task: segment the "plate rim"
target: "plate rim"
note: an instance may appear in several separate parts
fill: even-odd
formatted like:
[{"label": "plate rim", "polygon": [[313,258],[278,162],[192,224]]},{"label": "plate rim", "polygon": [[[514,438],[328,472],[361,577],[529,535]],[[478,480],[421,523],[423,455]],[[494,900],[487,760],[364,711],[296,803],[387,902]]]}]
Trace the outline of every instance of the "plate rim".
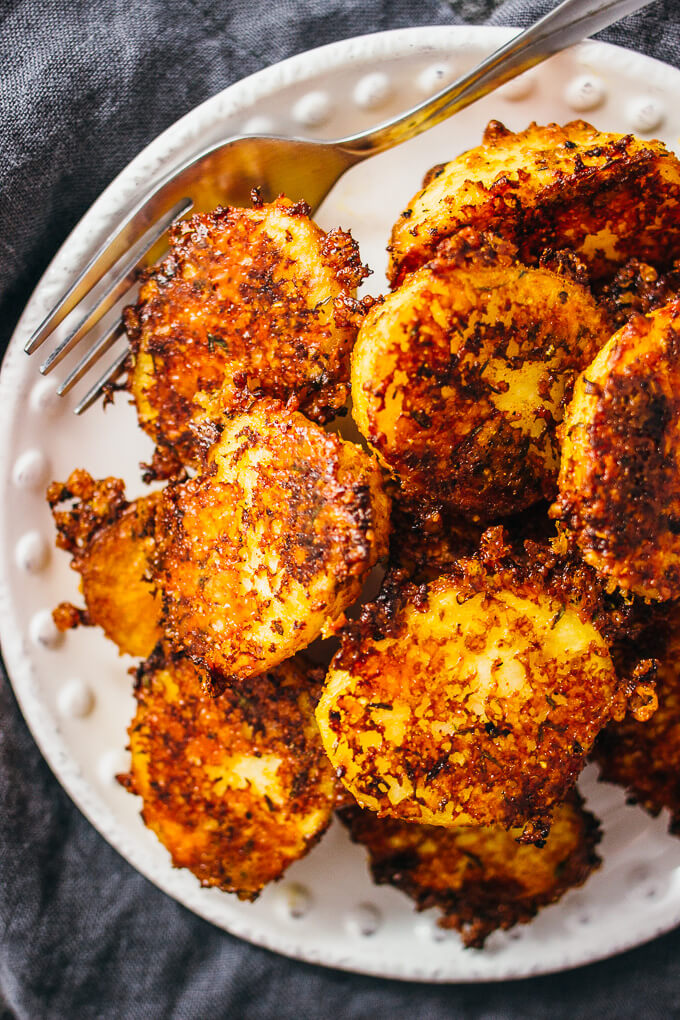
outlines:
[{"label": "plate rim", "polygon": [[[58,782],[91,825],[138,873],[192,912],[234,936],[287,957],[345,971],[382,978],[438,984],[504,981],[556,973],[602,960],[648,942],[680,924],[680,897],[674,917],[652,926],[640,936],[609,943],[601,954],[585,953],[563,958],[556,966],[517,969],[480,976],[473,966],[470,974],[424,973],[421,967],[396,969],[388,957],[363,960],[359,952],[352,960],[323,951],[323,959],[290,937],[270,936],[255,918],[255,930],[236,913],[227,925],[213,916],[206,901],[172,889],[173,868],[168,876],[157,872],[134,846],[127,844],[125,833],[112,810],[90,792],[90,786],[71,757],[52,716],[40,699],[35,666],[15,615],[10,596],[8,551],[4,542],[0,544],[0,643],[8,677],[28,729]],[[24,365],[23,341],[42,316],[41,308],[50,304],[49,292],[64,286],[58,277],[71,249],[82,244],[92,220],[108,231],[131,197],[140,197],[134,178],[153,153],[171,154],[189,125],[195,135],[203,119],[218,114],[223,117],[248,108],[249,101],[272,93],[279,84],[301,81],[316,74],[321,65],[330,70],[370,56],[398,59],[410,51],[441,56],[443,44],[433,45],[427,36],[434,30],[460,42],[460,36],[498,46],[520,30],[511,27],[480,25],[436,25],[387,30],[340,40],[296,54],[237,81],[193,108],[148,143],[110,182],[63,241],[39,279],[12,333],[0,370],[0,429],[5,429],[15,419],[15,406],[21,398],[18,378]],[[636,63],[657,78],[676,77],[680,87],[680,69],[636,51],[596,40],[587,40],[573,48],[608,57],[619,70],[628,64],[628,73],[636,74]],[[101,215],[113,195],[129,193],[116,210]],[[0,447],[0,470],[8,474],[9,443]],[[0,501],[0,535],[6,534],[7,501]],[[160,159],[157,172],[146,177],[146,187],[168,170]]]}]

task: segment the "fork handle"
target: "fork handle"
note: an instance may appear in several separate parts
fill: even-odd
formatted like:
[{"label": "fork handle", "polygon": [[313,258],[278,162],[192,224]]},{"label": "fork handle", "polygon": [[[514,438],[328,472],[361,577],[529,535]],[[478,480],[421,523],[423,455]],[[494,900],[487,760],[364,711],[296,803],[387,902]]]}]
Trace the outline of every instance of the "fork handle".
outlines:
[{"label": "fork handle", "polygon": [[558,6],[533,25],[513,38],[466,74],[428,100],[378,127],[332,143],[359,160],[386,150],[424,132],[503,84],[558,52],[649,4],[653,0],[564,0]]}]

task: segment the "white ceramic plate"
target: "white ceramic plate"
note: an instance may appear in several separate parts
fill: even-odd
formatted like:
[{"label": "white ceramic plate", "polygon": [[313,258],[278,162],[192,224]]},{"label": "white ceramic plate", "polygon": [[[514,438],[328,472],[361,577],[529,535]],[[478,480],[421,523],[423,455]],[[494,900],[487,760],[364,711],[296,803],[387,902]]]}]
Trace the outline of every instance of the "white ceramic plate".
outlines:
[{"label": "white ceramic plate", "polygon": [[[168,854],[139,820],[139,801],[117,785],[113,776],[126,768],[126,727],[133,710],[127,661],[96,631],[80,630],[61,638],[51,622],[50,609],[64,598],[78,601],[77,580],[65,554],[53,550],[53,528],[44,497],[45,484],[80,465],[96,476],[124,476],[133,497],[142,491],[137,464],[151,455],[151,444],[136,426],[133,410],[121,396],[105,413],[98,407],[79,420],[71,413],[74,401],[55,397],[56,378],[42,379],[21,349],[28,335],[126,208],[171,165],[219,139],[245,130],[334,137],[372,125],[425,97],[493,50],[513,33],[505,28],[437,28],[390,32],[346,41],[308,52],[247,78],[195,109],[146,148],[106,190],[63,245],[36,290],[15,332],[0,377],[0,483],[6,495],[0,506],[0,634],[5,658],[22,710],[45,757],[72,798],[103,835],[138,870],[192,910],[238,936],[300,959],[382,976],[429,981],[483,981],[545,973],[596,960],[646,940],[680,923],[680,841],[666,835],[667,818],[651,820],[639,809],[626,806],[621,790],[598,782],[591,766],[580,782],[590,807],[604,822],[603,866],[582,889],[571,892],[528,925],[491,936],[484,951],[464,950],[457,936],[438,931],[433,911],[418,915],[401,892],[371,885],[362,850],[336,825],[306,859],[296,864],[253,905],[199,885],[190,873],[172,869]],[[322,227],[350,226],[375,274],[368,283],[373,294],[384,288],[385,245],[391,225],[429,167],[479,142],[483,126],[492,117],[520,129],[530,121],[566,121],[582,114],[604,129],[660,137],[674,147],[680,133],[680,71],[620,48],[589,42],[559,56],[422,137],[355,169],[341,181],[317,215]]]}]

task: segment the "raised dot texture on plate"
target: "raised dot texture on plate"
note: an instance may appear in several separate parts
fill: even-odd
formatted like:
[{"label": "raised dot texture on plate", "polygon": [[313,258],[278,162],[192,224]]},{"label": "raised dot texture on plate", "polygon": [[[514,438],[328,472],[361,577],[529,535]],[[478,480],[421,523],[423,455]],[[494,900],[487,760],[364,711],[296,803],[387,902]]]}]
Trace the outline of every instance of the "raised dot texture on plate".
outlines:
[{"label": "raised dot texture on plate", "polygon": [[657,874],[654,866],[645,862],[640,862],[631,868],[628,875],[628,896],[651,903],[660,900],[666,894],[669,884],[667,874]]},{"label": "raised dot texture on plate", "polygon": [[630,102],[627,110],[631,125],[634,130],[645,133],[653,131],[659,128],[665,119],[665,106],[658,100],[651,97],[640,97]]},{"label": "raised dot texture on plate", "polygon": [[583,112],[597,108],[603,103],[606,97],[606,89],[600,79],[590,75],[584,75],[571,81],[565,90],[565,98],[570,107],[579,112]]},{"label": "raised dot texture on plate", "polygon": [[416,919],[414,926],[414,931],[418,938],[424,941],[429,942],[442,943],[451,937],[451,932],[439,926],[437,922],[437,915],[425,915]]},{"label": "raised dot texture on plate", "polygon": [[35,613],[32,618],[30,624],[30,634],[32,642],[36,647],[53,650],[57,648],[63,643],[64,637],[63,633],[58,630],[53,620],[50,609],[43,609]]},{"label": "raised dot texture on plate", "polygon": [[15,550],[15,560],[19,568],[30,574],[37,574],[45,568],[49,560],[49,544],[38,531],[31,531],[26,533],[18,539]]},{"label": "raised dot texture on plate", "polygon": [[364,937],[374,935],[380,927],[382,922],[382,916],[377,907],[369,903],[361,903],[354,907],[347,916],[346,921],[346,927],[349,933],[355,935]]},{"label": "raised dot texture on plate", "polygon": [[376,72],[360,79],[355,87],[353,95],[356,105],[363,109],[369,110],[379,108],[390,98],[391,92],[390,80],[385,73]]},{"label": "raised dot texture on plate", "polygon": [[307,915],[312,905],[313,900],[310,892],[307,887],[297,883],[287,883],[278,890],[278,900],[279,912],[285,916],[294,919],[300,919]]},{"label": "raised dot texture on plate", "polygon": [[433,93],[439,89],[443,88],[446,84],[454,79],[455,71],[453,65],[446,63],[441,63],[432,65],[422,70],[418,76],[417,81],[418,86],[421,91],[428,95]]},{"label": "raised dot texture on plate", "polygon": [[519,101],[528,97],[534,89],[536,80],[533,74],[526,72],[508,82],[497,90],[499,96],[510,101]]},{"label": "raised dot texture on plate", "polygon": [[566,897],[564,904],[566,911],[565,915],[567,923],[574,927],[580,928],[588,926],[591,922],[592,918],[590,905],[582,893],[576,893],[575,895]]},{"label": "raised dot texture on plate", "polygon": [[300,124],[306,127],[318,127],[324,124],[329,118],[332,112],[332,104],[326,92],[315,91],[307,94],[299,99],[293,109],[293,118]]},{"label": "raised dot texture on plate", "polygon": [[23,452],[16,460],[13,471],[13,482],[19,489],[36,490],[46,485],[48,472],[48,460],[40,450],[30,449]]},{"label": "raised dot texture on plate", "polygon": [[243,133],[257,135],[265,135],[275,133],[275,128],[273,120],[269,117],[262,115],[257,115],[252,117],[243,124]]},{"label": "raised dot texture on plate", "polygon": [[40,379],[34,386],[30,395],[30,405],[32,410],[38,414],[51,416],[58,410],[60,406],[64,406],[63,402],[57,393],[57,382],[53,379]]},{"label": "raised dot texture on plate", "polygon": [[58,705],[61,715],[65,718],[72,718],[77,719],[84,718],[90,714],[94,706],[95,699],[91,688],[80,679],[73,679],[63,686],[58,695]]}]

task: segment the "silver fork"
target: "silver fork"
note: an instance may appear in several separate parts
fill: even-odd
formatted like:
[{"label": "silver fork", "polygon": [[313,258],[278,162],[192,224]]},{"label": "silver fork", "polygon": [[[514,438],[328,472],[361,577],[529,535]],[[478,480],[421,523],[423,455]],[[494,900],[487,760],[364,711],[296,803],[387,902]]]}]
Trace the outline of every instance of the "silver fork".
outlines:
[{"label": "silver fork", "polygon": [[[26,354],[36,351],[64,319],[80,305],[76,324],[40,366],[41,373],[48,374],[82,341],[135,283],[139,269],[147,263],[149,253],[172,224],[192,209],[199,211],[211,209],[218,199],[223,204],[248,205],[252,188],[258,187],[265,202],[283,193],[293,200],[304,199],[314,211],[342,175],[354,165],[422,133],[545,59],[648,4],[652,0],[564,0],[559,6],[489,56],[468,73],[426,101],[376,128],[337,140],[325,142],[267,136],[236,136],[203,151],[170,173],[142,199],[108,237],[26,343]],[[118,318],[96,341],[57,389],[60,395],[66,394],[123,335],[122,321]],[[121,372],[129,351],[123,350],[74,408],[77,415],[90,407]]]}]

